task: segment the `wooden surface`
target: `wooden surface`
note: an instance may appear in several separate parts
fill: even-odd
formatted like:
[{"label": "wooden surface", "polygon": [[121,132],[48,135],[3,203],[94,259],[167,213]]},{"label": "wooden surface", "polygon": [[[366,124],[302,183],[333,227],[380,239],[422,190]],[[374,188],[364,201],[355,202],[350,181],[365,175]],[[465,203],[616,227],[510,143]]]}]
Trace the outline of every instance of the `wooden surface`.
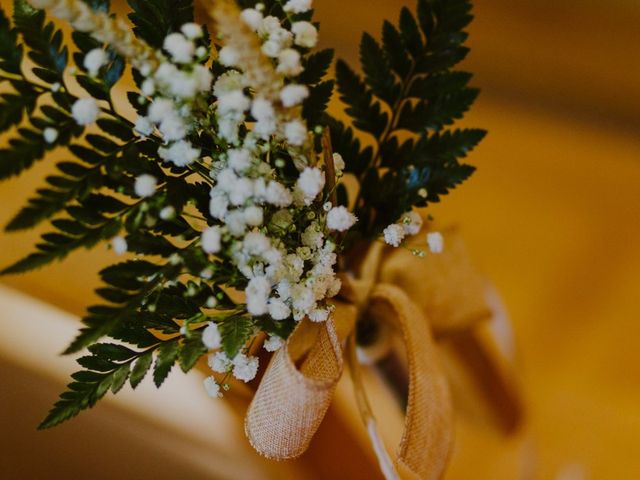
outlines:
[{"label": "wooden surface", "polygon": [[[472,257],[496,284],[512,316],[519,349],[518,358],[529,411],[528,432],[509,441],[490,431],[481,422],[462,416],[449,479],[632,479],[640,477],[640,317],[638,305],[640,278],[640,142],[637,133],[640,108],[640,76],[637,58],[640,10],[633,1],[614,8],[614,3],[484,0],[478,4],[471,40],[474,50],[468,62],[484,92],[465,123],[489,129],[490,134],[471,159],[479,169],[469,182],[432,209],[439,220],[461,224]],[[104,247],[92,253],[80,252],[62,264],[29,275],[1,279],[4,283],[79,315],[92,300],[98,267],[115,259]],[[351,57],[361,28],[377,31],[381,18],[396,16],[400,3],[386,0],[317,1],[324,43],[338,45],[341,55]],[[0,223],[6,222],[46,173],[47,163],[19,180],[0,185]],[[0,236],[0,263],[5,264],[28,252],[37,236],[33,233]],[[327,445],[313,454],[316,464],[334,460]],[[1,311],[0,323],[28,322],[30,318],[16,318]],[[370,466],[371,460],[354,454],[351,467]]]}]

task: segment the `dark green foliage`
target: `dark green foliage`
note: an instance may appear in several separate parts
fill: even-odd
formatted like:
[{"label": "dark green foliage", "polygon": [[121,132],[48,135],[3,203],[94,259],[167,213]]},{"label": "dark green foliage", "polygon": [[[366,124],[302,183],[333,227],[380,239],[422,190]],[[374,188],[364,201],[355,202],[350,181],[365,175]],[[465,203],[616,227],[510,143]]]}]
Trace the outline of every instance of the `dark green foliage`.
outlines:
[{"label": "dark green foliage", "polygon": [[17,75],[21,75],[21,67],[23,52],[22,46],[18,45],[16,29],[12,28],[3,10],[0,7],[0,70]]},{"label": "dark green foliage", "polygon": [[34,9],[24,0],[14,0],[14,21],[16,30],[20,33],[24,42],[29,49],[28,56],[37,66],[32,72],[42,80],[50,84],[57,82],[63,84],[62,76],[68,60],[68,49],[62,45],[62,32],[54,28],[53,23],[46,21],[44,12]]},{"label": "dark green foliage", "polygon": [[253,319],[248,316],[231,316],[224,319],[219,326],[221,332],[223,349],[229,358],[233,358],[246,343],[254,335],[254,326]]},{"label": "dark green foliage", "polygon": [[[372,136],[377,148],[363,148],[351,129],[332,119],[328,120],[335,149],[345,157],[347,170],[359,177],[361,192],[355,212],[360,219],[352,235],[370,237],[379,235],[382,229],[392,223],[413,206],[423,206],[430,202],[435,202],[470,175],[475,168],[459,162],[485,136],[482,130],[445,130],[467,111],[478,95],[478,90],[468,86],[472,74],[450,70],[464,58],[469,50],[463,45],[468,35],[463,31],[472,19],[470,0],[418,0],[417,18],[406,8],[402,8],[398,27],[385,20],[382,30],[382,45],[367,33],[363,35],[360,47],[360,61],[365,78],[355,73],[345,62],[338,61],[336,71],[338,91],[355,128]],[[398,137],[408,133],[411,138],[400,143]],[[381,166],[389,169],[382,175],[377,171]]]},{"label": "dark green foliage", "polygon": [[134,26],[134,32],[136,36],[144,40],[152,47],[161,48],[165,37],[170,33],[178,30],[184,24],[193,21],[193,0],[127,0],[133,11],[128,15]]}]

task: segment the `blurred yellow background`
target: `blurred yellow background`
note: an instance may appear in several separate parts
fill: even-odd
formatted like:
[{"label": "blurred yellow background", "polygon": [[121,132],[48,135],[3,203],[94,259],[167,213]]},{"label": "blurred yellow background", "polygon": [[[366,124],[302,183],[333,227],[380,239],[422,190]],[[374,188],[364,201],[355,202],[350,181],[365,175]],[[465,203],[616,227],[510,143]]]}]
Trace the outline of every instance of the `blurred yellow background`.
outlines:
[{"label": "blurred yellow background", "polygon": [[[447,479],[640,479],[640,213],[640,3],[635,0],[586,1],[528,0],[478,0],[470,33],[471,54],[464,66],[476,74],[474,84],[482,88],[482,95],[463,123],[490,130],[487,138],[469,159],[478,169],[474,177],[431,210],[441,222],[460,224],[473,260],[495,283],[511,315],[518,349],[518,361],[527,409],[526,429],[510,440],[473,421],[460,421],[458,443]],[[151,388],[101,406],[52,432],[36,433],[33,429],[73,369],[71,360],[55,358],[73,332],[73,319],[93,300],[99,267],[115,259],[104,247],[93,252],[80,252],[64,263],[25,276],[0,278],[0,323],[5,332],[0,339],[0,365],[3,386],[0,392],[0,477],[9,478],[85,478],[90,465],[103,472],[91,478],[113,478],[114,465],[127,465],[122,478],[371,478],[376,469],[366,445],[356,451],[339,451],[340,439],[330,441],[332,434],[347,435],[330,421],[307,457],[285,468],[259,459],[247,449],[238,426],[225,419],[226,407],[199,399],[198,380],[178,379],[158,393]],[[336,47],[339,56],[355,61],[360,32],[364,29],[377,34],[383,19],[396,19],[401,5],[414,6],[412,2],[385,0],[315,0],[324,45]],[[53,162],[44,162],[21,179],[0,185],[0,223],[5,223],[39,183]],[[36,231],[17,235],[0,234],[0,264],[5,265],[28,252],[37,238]],[[162,404],[178,417],[156,419],[144,411]],[[188,405],[178,394],[193,388]],[[0,1],[6,10],[11,2]]]}]

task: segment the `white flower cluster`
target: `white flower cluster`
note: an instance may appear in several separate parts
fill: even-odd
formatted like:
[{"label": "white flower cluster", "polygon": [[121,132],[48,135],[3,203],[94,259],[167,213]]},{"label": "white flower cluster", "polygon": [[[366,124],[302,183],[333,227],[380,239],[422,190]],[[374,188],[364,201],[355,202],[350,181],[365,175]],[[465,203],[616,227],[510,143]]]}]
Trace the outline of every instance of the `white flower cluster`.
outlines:
[{"label": "white flower cluster", "polygon": [[[245,89],[250,86],[238,70],[231,70],[218,78],[214,87],[214,93],[217,98],[217,115],[219,135],[232,145],[239,145],[239,127],[245,122],[246,116],[249,112],[255,121],[251,134],[257,139],[266,140],[273,136],[286,141],[290,146],[300,147],[308,141],[308,127],[300,115],[291,115],[288,110],[299,106],[309,94],[307,87],[296,83],[282,84],[278,96],[271,98],[266,98],[259,93],[251,100],[245,93]],[[276,72],[286,78],[292,79],[302,73],[301,53],[296,47],[304,49],[311,48],[317,43],[317,30],[311,23],[303,21],[293,23],[290,31],[283,27],[280,20],[273,16],[264,16],[258,8],[250,8],[242,11],[241,18],[260,37],[262,53],[276,62]],[[224,66],[237,69],[240,56],[233,46],[224,46],[219,53],[219,60]],[[309,9],[311,4],[310,0],[288,2],[285,10],[295,12],[303,12]]]},{"label": "white flower cluster", "polygon": [[[421,230],[423,223],[421,216],[417,212],[411,211],[402,215],[400,221],[386,227],[383,232],[384,241],[388,244],[394,247],[399,247],[407,235],[417,235]],[[426,241],[430,251],[435,254],[442,253],[444,246],[444,240],[442,235],[438,232],[429,232],[426,236]],[[419,252],[421,257],[425,253],[415,249],[415,252]]]},{"label": "white flower cluster", "polygon": [[143,101],[151,99],[146,116],[141,116],[136,120],[135,129],[141,136],[149,136],[157,129],[167,144],[158,150],[162,159],[179,167],[187,166],[200,157],[200,150],[185,139],[189,132],[196,126],[192,112],[199,95],[209,95],[213,78],[211,71],[199,61],[209,53],[204,47],[196,47],[196,40],[203,35],[201,27],[193,23],[182,25],[180,32],[175,32],[166,36],[163,43],[163,48],[169,55],[156,69],[144,64],[140,71],[144,78],[141,87]]}]

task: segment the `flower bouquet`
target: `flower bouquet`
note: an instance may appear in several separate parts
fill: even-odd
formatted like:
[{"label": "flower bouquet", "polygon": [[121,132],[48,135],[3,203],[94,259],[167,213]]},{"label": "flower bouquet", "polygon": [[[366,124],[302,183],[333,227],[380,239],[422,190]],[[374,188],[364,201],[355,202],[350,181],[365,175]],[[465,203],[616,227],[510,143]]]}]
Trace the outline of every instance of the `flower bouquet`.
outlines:
[{"label": "flower bouquet", "polygon": [[[470,176],[475,168],[461,161],[484,138],[484,130],[451,128],[477,98],[468,73],[453,69],[467,54],[465,29],[471,20],[469,0],[418,0],[415,14],[403,7],[398,24],[384,22],[381,43],[365,32],[360,45],[361,74],[342,60],[336,61],[334,79],[327,78],[333,63],[332,49],[317,50],[319,24],[314,23],[310,0],[202,0],[197,22],[191,0],[130,0],[128,21],[109,13],[109,0],[15,0],[12,19],[0,14],[0,130],[11,137],[0,155],[0,180],[21,174],[56,148],[65,147],[69,157],[6,226],[8,231],[24,230],[50,220],[51,232],[44,234],[34,253],[4,269],[3,274],[22,273],[67,257],[72,251],[109,241],[114,254],[125,257],[99,273],[105,285],[96,291],[105,302],[89,308],[80,331],[64,353],[87,352],[77,360],[81,367],[40,427],[51,428],[92,406],[110,390],[116,394],[128,381],[134,389],[148,373],[159,387],[176,364],[186,373],[205,357],[209,373],[203,388],[213,398],[245,381],[256,390],[245,421],[248,438],[260,453],[279,460],[302,454],[325,413],[346,356],[358,393],[358,400],[386,477],[437,477],[442,473],[451,441],[447,384],[433,357],[431,327],[399,286],[398,274],[383,265],[404,265],[404,273],[437,264],[432,283],[447,278],[447,266],[458,253],[457,244],[425,225],[416,208],[429,206]],[[386,316],[394,319],[407,347],[408,391],[407,426],[398,459],[391,460],[380,444],[358,373],[358,363],[385,329]],[[326,111],[335,90],[344,108],[343,122]],[[126,94],[130,109],[117,109],[122,82],[136,88]],[[59,22],[73,26],[69,46]]]}]

